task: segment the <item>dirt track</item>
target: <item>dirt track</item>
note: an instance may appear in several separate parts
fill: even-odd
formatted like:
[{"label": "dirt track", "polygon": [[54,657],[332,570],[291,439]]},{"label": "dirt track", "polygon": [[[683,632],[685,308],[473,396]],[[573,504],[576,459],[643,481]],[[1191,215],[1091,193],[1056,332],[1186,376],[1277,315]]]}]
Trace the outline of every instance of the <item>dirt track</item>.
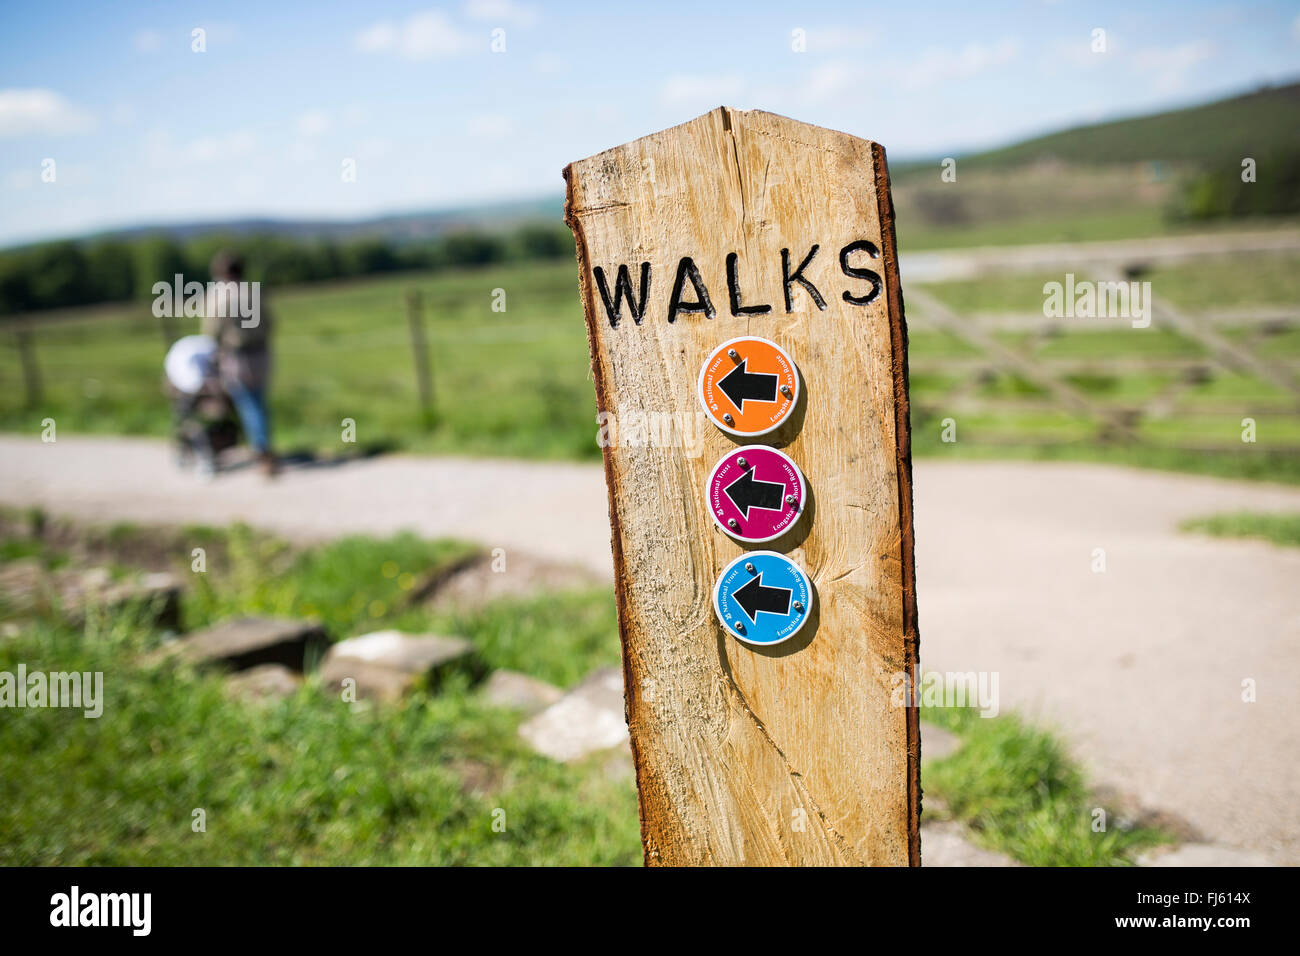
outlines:
[{"label": "dirt track", "polygon": [[[1022,709],[1055,724],[1089,767],[1092,779],[1183,820],[1207,840],[1254,851],[1279,862],[1300,863],[1300,665],[1300,552],[1249,541],[1217,541],[1176,532],[1181,519],[1229,510],[1300,511],[1300,489],[1083,465],[926,462],[916,465],[917,564],[922,653],[926,670],[998,672],[1002,707]],[[251,473],[232,473],[207,486],[174,471],[165,444],[148,440],[63,437],[55,444],[3,435],[0,439],[0,504],[44,506],[53,513],[102,522],[117,520],[215,524],[239,519],[302,540],[412,528],[422,534],[460,537],[610,573],[605,489],[599,467],[397,457],[291,470],[270,486]],[[1241,685],[1247,677],[1257,681],[1257,703],[1241,702]],[[1093,549],[1105,549],[1106,572],[1092,571]]]}]

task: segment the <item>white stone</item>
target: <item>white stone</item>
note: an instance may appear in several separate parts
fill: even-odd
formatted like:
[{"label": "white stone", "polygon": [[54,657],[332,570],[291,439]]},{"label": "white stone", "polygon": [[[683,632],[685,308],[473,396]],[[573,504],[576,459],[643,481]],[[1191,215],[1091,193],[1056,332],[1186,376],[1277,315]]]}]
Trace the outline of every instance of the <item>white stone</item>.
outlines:
[{"label": "white stone", "polygon": [[535,750],[556,760],[570,762],[600,751],[626,744],[629,738],[623,703],[622,672],[617,668],[608,668],[593,673],[560,700],[520,726],[520,734]]}]

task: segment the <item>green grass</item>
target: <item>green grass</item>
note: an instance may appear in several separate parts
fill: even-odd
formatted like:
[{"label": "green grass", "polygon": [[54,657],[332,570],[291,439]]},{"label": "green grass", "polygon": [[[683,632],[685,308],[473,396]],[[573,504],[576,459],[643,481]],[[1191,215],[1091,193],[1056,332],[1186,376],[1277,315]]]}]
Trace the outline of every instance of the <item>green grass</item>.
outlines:
[{"label": "green grass", "polygon": [[[978,368],[950,365],[951,360],[968,360],[978,353],[946,333],[924,330],[925,309],[911,310],[921,329],[911,341],[913,448],[917,456],[1076,460],[1183,471],[1237,478],[1300,482],[1300,417],[1286,409],[1291,397],[1284,389],[1256,377],[1220,369],[1200,344],[1172,330],[1160,328],[1088,331],[1087,320],[1062,320],[1060,332],[1043,339],[1019,330],[993,333],[1002,345],[1043,360],[1070,361],[1084,366],[1063,378],[1103,409],[1128,413],[1171,390],[1175,397],[1171,415],[1144,415],[1135,424],[1140,443],[1102,442],[1096,422],[1066,409],[1044,388],[1019,376],[988,367],[981,380],[972,379]],[[1207,280],[1196,267],[1157,269],[1146,276],[1179,306],[1195,309],[1272,305],[1300,299],[1300,261],[1292,255],[1242,260],[1228,282]],[[928,285],[928,290],[960,312],[1032,314],[1042,308],[1042,284],[1056,275],[998,276]],[[1277,360],[1300,352],[1300,337],[1292,330],[1263,335],[1253,330],[1229,329],[1226,334]],[[1180,382],[1181,371],[1159,364],[1181,359],[1204,360],[1204,381]],[[958,421],[957,443],[940,442],[941,422],[948,417]],[[1256,419],[1256,442],[1241,442],[1243,418]]]},{"label": "green grass", "polygon": [[194,587],[184,607],[186,629],[197,629],[236,614],[253,613],[318,620],[331,636],[342,638],[382,628],[463,635],[473,642],[483,663],[491,669],[514,669],[564,687],[574,684],[594,668],[620,662],[613,594],[601,589],[554,593],[536,597],[501,600],[477,609],[434,609],[409,599],[424,581],[472,553],[473,548],[454,541],[429,541],[407,533],[381,539],[362,536],[348,536],[327,545],[296,553],[278,539],[237,525],[224,535],[219,547],[224,556],[204,574],[190,574]]},{"label": "green grass", "polygon": [[1006,853],[1023,863],[1035,866],[1095,866],[1130,865],[1137,852],[1167,841],[1168,837],[1154,828],[1118,826],[1114,814],[1107,812],[1104,832],[1092,829],[1097,802],[1088,790],[1082,775],[1053,734],[1029,727],[1014,714],[982,719],[974,708],[923,708],[923,718],[960,735],[964,744],[951,756],[925,764],[922,779],[925,794],[942,798],[947,815],[968,825],[983,846]]},{"label": "green grass", "polygon": [[[555,263],[412,275],[286,290],[267,299],[277,324],[277,362],[272,391],[277,445],[328,456],[352,454],[359,448],[390,448],[416,452],[595,461],[598,453],[587,349],[573,263]],[[1043,411],[1055,399],[1021,377],[999,373],[967,393],[993,405],[955,412],[947,398],[969,375],[944,363],[979,358],[979,351],[951,334],[924,328],[924,308],[912,307],[917,330],[909,337],[916,454],[1071,458],[1290,481],[1300,469],[1282,449],[1300,443],[1300,422],[1295,415],[1257,415],[1254,410],[1286,398],[1277,388],[1252,377],[1219,372],[1181,393],[1190,408],[1138,426],[1150,449],[1099,445],[1094,424],[1065,410]],[[158,385],[162,345],[157,321],[135,309],[104,309],[48,325],[35,336],[47,397],[37,409],[24,408],[16,351],[0,351],[0,428],[36,434],[44,417],[56,418],[60,431],[167,435],[171,421]],[[1085,320],[1064,320],[1060,333],[1040,342],[1026,332],[997,332],[998,341],[1014,350],[1032,346],[1039,357],[1087,362],[1092,367],[1074,376],[1074,384],[1102,405],[1136,408],[1175,382],[1170,370],[1110,367],[1110,359],[1164,360],[1207,357],[1201,345],[1167,329],[1088,331]],[[1210,276],[1195,266],[1154,270],[1148,278],[1174,302],[1188,308],[1286,304],[1300,299],[1300,261],[1293,256],[1260,256]],[[1042,308],[1042,285],[1054,275],[988,276],[975,280],[931,284],[927,289],[960,312],[1035,313]],[[411,287],[424,291],[437,407],[431,422],[419,410],[403,296]],[[1259,445],[1242,451],[1178,454],[1174,446],[1227,448],[1238,438],[1242,416],[1259,419]],[[1270,335],[1257,346],[1276,358],[1300,354],[1300,331]],[[940,444],[926,436],[934,420],[958,417],[962,447]],[[492,312],[493,289],[506,289],[506,313]],[[342,420],[356,422],[356,445],[342,442]],[[1231,338],[1246,338],[1246,330],[1229,330]]]},{"label": "green grass", "polygon": [[1257,339],[1264,354],[1274,359],[1300,356],[1300,327],[1272,330],[1261,333],[1255,330],[1241,329],[1229,329],[1224,332],[1226,338],[1242,343]]},{"label": "green grass", "polygon": [[[397,447],[416,452],[559,459],[597,459],[594,393],[590,382],[585,327],[577,294],[576,266],[572,263],[509,266],[300,287],[266,295],[265,303],[276,324],[271,406],[276,446],[338,456],[368,447]],[[171,430],[169,411],[161,393],[162,336],[158,322],[140,305],[96,310],[85,317],[47,323],[35,336],[45,398],[36,409],[25,408],[17,351],[9,346],[0,352],[0,429],[36,434],[44,417],[54,417],[61,431],[166,436]],[[423,291],[435,406],[430,420],[420,406],[404,296],[410,288]],[[506,312],[492,312],[494,289],[505,289]],[[343,442],[343,419],[355,421],[355,444]],[[179,323],[183,333],[197,332],[197,318]]]},{"label": "green grass", "polygon": [[237,526],[225,536],[226,564],[203,574],[194,574],[194,599],[187,605],[186,626],[191,629],[201,628],[239,611],[319,620],[330,632],[346,636],[392,616],[418,582],[473,551],[467,546],[445,541],[429,542],[407,533],[384,539],[357,536],[340,539],[324,548],[295,553],[279,540]]},{"label": "green grass", "polygon": [[[530,753],[516,738],[514,715],[485,706],[461,684],[443,687],[437,696],[418,695],[396,708],[357,709],[310,685],[287,701],[260,708],[230,700],[215,677],[137,666],[133,660],[150,642],[121,617],[86,634],[46,623],[0,645],[0,668],[99,671],[104,673],[105,713],[97,720],[62,708],[8,713],[0,729],[0,863],[8,865],[258,865],[635,864],[641,859],[634,791],[629,784],[606,780],[595,769],[560,765]],[[206,813],[206,832],[192,831],[195,809]],[[503,810],[505,831],[493,830]]]},{"label": "green grass", "polygon": [[[311,682],[287,701],[261,707],[230,700],[217,676],[141,662],[160,637],[126,613],[107,619],[93,614],[83,631],[45,617],[0,644],[0,669],[102,671],[106,700],[100,720],[63,710],[9,712],[0,723],[0,864],[188,865],[193,864],[636,864],[641,858],[634,789],[628,781],[608,779],[597,765],[564,766],[535,755],[517,740],[517,715],[484,705],[463,678],[452,677],[435,696],[417,694],[395,706],[353,708]],[[488,667],[511,667],[564,685],[619,659],[612,595],[600,590],[513,601],[454,616],[400,603],[407,574],[417,581],[466,551],[455,542],[425,542],[406,535],[383,540],[352,538],[299,553],[273,539],[238,528],[194,538],[211,547],[208,572],[192,576],[183,612],[191,627],[233,613],[315,614],[335,639],[382,627],[461,633],[474,642]],[[9,539],[0,554],[19,556],[46,552]],[[177,539],[178,571],[189,573],[185,534]],[[192,832],[192,810],[206,812],[207,832]],[[493,830],[497,810],[505,812],[505,832]],[[147,530],[120,528],[122,542]]]},{"label": "green grass", "polygon": [[954,249],[982,246],[1000,246],[1097,241],[1156,237],[1177,233],[1165,220],[1160,206],[1152,204],[1125,206],[1089,213],[1077,213],[1067,216],[1046,212],[997,220],[947,225],[926,222],[909,217],[906,211],[900,212],[897,225],[899,251],[905,254],[914,251]]},{"label": "green grass", "polygon": [[[1273,449],[1263,444],[1241,444],[1240,450],[1198,449],[1166,445],[1103,444],[1097,439],[1095,426],[1081,420],[1064,416],[995,415],[958,416],[958,442],[944,444],[940,439],[941,417],[927,413],[920,421],[914,411],[913,451],[918,457],[973,461],[998,460],[1056,462],[1077,462],[1189,473],[1231,479],[1300,484],[1300,455],[1288,449]],[[1208,438],[1229,444],[1240,434],[1224,421],[1221,428],[1208,433]],[[1174,437],[1205,440],[1207,433],[1200,430]],[[1038,443],[1029,443],[1024,439],[1038,437]]]},{"label": "green grass", "polygon": [[1300,514],[1275,514],[1243,512],[1221,514],[1208,517],[1188,520],[1181,525],[1181,530],[1208,534],[1217,537],[1263,539],[1279,546],[1300,547]]},{"label": "green grass", "polygon": [[[109,618],[95,612],[77,629],[48,615],[29,621],[0,643],[0,670],[103,672],[105,709],[98,720],[60,709],[9,711],[0,722],[0,865],[529,864],[638,864],[641,858],[635,792],[629,780],[609,778],[597,757],[576,766],[560,765],[532,753],[517,740],[518,715],[485,706],[461,674],[441,683],[435,696],[420,692],[395,705],[351,707],[310,680],[294,697],[258,706],[230,699],[214,674],[145,660],[161,637],[129,609]],[[378,628],[455,633],[469,638],[488,667],[515,669],[570,687],[593,669],[619,662],[613,595],[601,589],[502,601],[475,610],[445,611],[404,603],[401,596],[465,552],[462,545],[401,535],[386,539],[350,538],[300,551],[243,527],[166,530],[122,525],[88,532],[88,538],[134,553],[149,543],[188,580],[182,615],[190,626],[239,613],[315,614],[335,639]],[[1149,832],[1085,835],[1074,817],[1088,803],[1083,781],[1051,736],[1008,716],[983,721],[952,710],[925,714],[966,738],[964,751],[924,772],[926,791],[942,795],[953,815],[977,828],[982,840],[1029,863],[1120,863],[1156,837]],[[5,510],[0,558],[67,558],[16,529],[25,519]],[[208,571],[189,572],[191,546],[208,548]],[[192,830],[195,808],[206,812],[206,833]],[[505,812],[506,831],[493,830],[497,810]],[[56,521],[34,524],[62,533]]]},{"label": "green grass", "polygon": [[[1137,277],[1137,281],[1150,281],[1153,296],[1190,311],[1217,310],[1245,306],[1276,305],[1289,306],[1300,300],[1300,257],[1288,254],[1245,257],[1233,260],[1232,269],[1208,270],[1197,264],[1157,267]],[[1066,281],[1064,272],[1041,272],[1024,274],[993,274],[977,278],[926,284],[926,290],[961,313],[1001,313],[1042,314],[1045,283]],[[1134,339],[1147,339],[1160,329],[1150,329],[1091,334],[1108,337],[1109,344],[1122,346],[1121,351],[1134,349]],[[1087,331],[1088,318],[1056,320],[1068,328]],[[1076,283],[1091,277],[1083,271],[1075,273]]]},{"label": "green grass", "polygon": [[1292,306],[1300,299],[1300,259],[1291,254],[1254,255],[1233,260],[1231,270],[1235,275],[1225,281],[1223,269],[1208,269],[1200,264],[1187,264],[1154,268],[1139,278],[1150,282],[1153,295],[1192,311],[1276,304]]},{"label": "green grass", "polygon": [[498,601],[478,610],[439,615],[433,623],[445,632],[463,635],[475,642],[483,659],[493,667],[520,671],[561,686],[572,686],[594,668],[619,665],[620,655],[616,615],[612,592],[600,591],[561,593],[539,599]]}]

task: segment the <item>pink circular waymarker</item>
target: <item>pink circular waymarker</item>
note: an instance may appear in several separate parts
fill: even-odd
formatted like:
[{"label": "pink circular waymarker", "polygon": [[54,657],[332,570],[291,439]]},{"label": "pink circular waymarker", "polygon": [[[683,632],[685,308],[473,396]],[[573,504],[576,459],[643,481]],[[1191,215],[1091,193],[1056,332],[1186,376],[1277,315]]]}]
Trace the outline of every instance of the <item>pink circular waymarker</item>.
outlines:
[{"label": "pink circular waymarker", "polygon": [[781,451],[764,445],[747,445],[729,452],[713,467],[706,491],[706,506],[720,528],[738,540],[754,543],[770,541],[784,534],[797,520],[808,500],[805,480],[798,466]]}]

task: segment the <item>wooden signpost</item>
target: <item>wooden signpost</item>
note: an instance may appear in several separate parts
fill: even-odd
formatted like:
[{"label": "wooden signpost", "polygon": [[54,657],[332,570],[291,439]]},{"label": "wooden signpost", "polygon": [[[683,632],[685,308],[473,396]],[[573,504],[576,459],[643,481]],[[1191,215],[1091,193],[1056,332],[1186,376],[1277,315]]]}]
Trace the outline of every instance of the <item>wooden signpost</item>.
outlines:
[{"label": "wooden signpost", "polygon": [[[628,439],[637,430],[618,427],[604,449],[629,727],[636,767],[645,858],[648,864],[919,865],[919,732],[910,695],[917,659],[905,327],[885,153],[878,144],[767,113],[720,108],[690,122],[571,164],[566,170],[568,223],[575,234],[598,408],[602,415],[677,424],[648,430],[652,440]],[[777,539],[751,544],[739,520],[797,508]],[[802,488],[778,456],[741,462],[737,449],[755,444],[779,448],[807,482]],[[756,418],[772,431],[743,433]],[[793,388],[782,353],[798,368]]]}]

